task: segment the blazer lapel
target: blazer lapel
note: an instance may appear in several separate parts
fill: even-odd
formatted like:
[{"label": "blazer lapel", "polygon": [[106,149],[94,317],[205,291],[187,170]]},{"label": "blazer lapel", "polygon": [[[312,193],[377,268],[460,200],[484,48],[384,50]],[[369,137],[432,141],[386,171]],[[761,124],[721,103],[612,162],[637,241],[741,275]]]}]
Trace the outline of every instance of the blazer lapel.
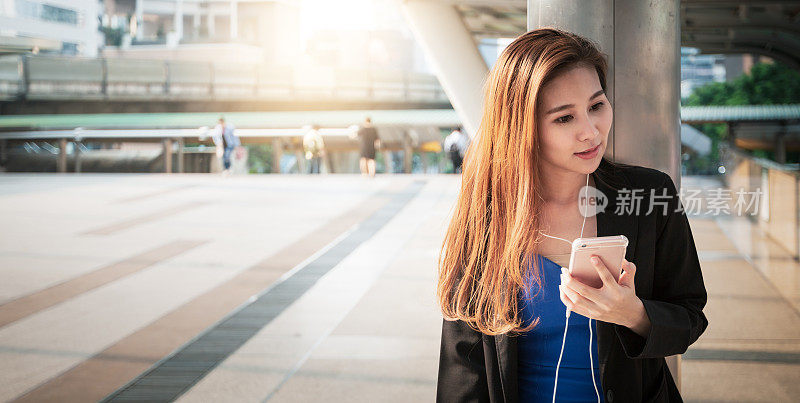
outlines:
[{"label": "blazer lapel", "polygon": [[[609,199],[605,209],[597,214],[597,236],[625,235],[629,241],[624,259],[632,262],[635,258],[638,228],[637,211],[620,213],[616,212],[620,203],[618,196],[622,188],[632,190],[632,184],[621,174],[603,160],[601,164],[607,172],[611,173],[612,179],[617,183],[625,184],[621,189],[614,189],[602,182],[595,180],[595,187]],[[612,342],[615,335],[613,324],[601,321],[596,321],[597,329],[597,339],[599,359],[599,369],[602,378],[609,355]],[[625,207],[630,208],[630,197],[628,203]]]},{"label": "blazer lapel", "polygon": [[[638,223],[636,211],[630,213],[626,211],[618,214],[617,210],[621,204],[618,198],[621,189],[615,189],[599,181],[595,181],[596,188],[609,199],[606,208],[597,214],[597,236],[625,235],[629,241],[625,256],[625,260],[634,261],[638,229]],[[631,183],[622,175],[618,173],[614,173],[614,179],[619,183],[624,184],[624,188],[630,191],[632,187]],[[622,210],[627,210],[630,204],[626,204]],[[614,168],[607,168],[610,172],[614,172]]]},{"label": "blazer lapel", "polygon": [[518,402],[517,375],[518,377],[517,368],[518,351],[517,348],[517,336],[510,337],[506,334],[502,334],[494,337],[496,349],[500,379],[505,402]]}]

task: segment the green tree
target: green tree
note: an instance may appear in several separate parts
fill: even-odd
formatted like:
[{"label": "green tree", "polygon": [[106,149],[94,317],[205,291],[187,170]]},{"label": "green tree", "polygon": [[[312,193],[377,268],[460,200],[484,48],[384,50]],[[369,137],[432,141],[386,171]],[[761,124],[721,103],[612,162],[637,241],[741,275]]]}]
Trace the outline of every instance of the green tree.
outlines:
[{"label": "green tree", "polygon": [[248,150],[248,173],[272,173],[272,166],[274,157],[271,144],[252,144],[246,146]]},{"label": "green tree", "polygon": [[98,29],[105,35],[105,44],[111,46],[121,46],[122,38],[125,32],[122,27],[117,28],[113,28],[106,26],[102,26]]},{"label": "green tree", "polygon": [[714,82],[698,88],[682,103],[687,106],[728,105],[764,105],[800,103],[800,72],[776,62],[777,63],[759,63],[753,66],[748,74],[744,74],[729,82]]},{"label": "green tree", "polygon": [[[695,89],[691,95],[682,101],[682,105],[686,106],[739,105],[763,105],[800,103],[800,72],[778,62],[770,63],[761,62],[753,66],[748,74],[744,74],[729,82],[714,82]],[[711,160],[718,161],[718,143],[727,140],[728,132],[725,124],[717,124],[708,123],[691,125],[711,138],[712,146]],[[772,156],[770,151],[762,151],[759,156]]]}]

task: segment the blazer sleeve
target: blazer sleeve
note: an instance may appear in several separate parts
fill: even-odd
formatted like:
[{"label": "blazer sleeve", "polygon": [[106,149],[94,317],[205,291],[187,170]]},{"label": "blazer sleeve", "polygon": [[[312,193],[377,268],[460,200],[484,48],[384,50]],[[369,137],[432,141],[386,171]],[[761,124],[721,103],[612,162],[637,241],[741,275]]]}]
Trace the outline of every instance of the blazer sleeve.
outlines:
[{"label": "blazer sleeve", "polygon": [[[651,299],[641,299],[651,323],[650,331],[646,337],[642,337],[627,327],[615,324],[615,330],[628,358],[657,358],[684,353],[691,344],[695,342],[707,327],[708,321],[702,310],[708,300],[696,248],[688,221],[674,183],[669,175],[665,174],[665,181],[661,188],[666,188],[666,192],[669,196],[666,215],[656,210],[659,234],[657,238],[654,265],[653,293]],[[660,195],[664,195],[663,190],[658,189]]]},{"label": "blazer sleeve", "polygon": [[481,333],[469,327],[467,323],[461,320],[451,321],[443,319],[440,356],[439,363],[436,402],[488,402],[489,398],[483,346]]}]

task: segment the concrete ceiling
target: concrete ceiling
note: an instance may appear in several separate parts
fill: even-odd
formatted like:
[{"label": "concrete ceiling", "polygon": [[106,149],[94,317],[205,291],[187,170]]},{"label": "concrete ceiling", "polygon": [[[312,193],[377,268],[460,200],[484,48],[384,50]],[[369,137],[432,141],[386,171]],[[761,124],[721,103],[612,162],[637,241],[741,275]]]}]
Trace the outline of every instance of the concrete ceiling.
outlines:
[{"label": "concrete ceiling", "polygon": [[[704,54],[754,54],[768,56],[800,71],[800,0],[754,0],[746,1],[724,0],[680,0],[681,45],[699,48]],[[465,23],[477,41],[486,38],[515,37],[527,31],[526,16],[527,0],[439,0],[451,3],[459,10]]]},{"label": "concrete ceiling", "polygon": [[749,53],[767,56],[800,70],[800,1],[795,0],[773,1],[764,0],[758,1],[685,0],[681,2],[681,45],[699,48],[703,53],[714,54]]}]

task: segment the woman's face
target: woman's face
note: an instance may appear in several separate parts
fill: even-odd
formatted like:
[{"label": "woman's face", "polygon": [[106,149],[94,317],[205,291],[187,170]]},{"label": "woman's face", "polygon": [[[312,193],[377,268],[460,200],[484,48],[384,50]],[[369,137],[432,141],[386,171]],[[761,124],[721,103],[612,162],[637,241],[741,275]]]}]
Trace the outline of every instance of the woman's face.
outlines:
[{"label": "woman's face", "polygon": [[[607,145],[608,134],[612,125],[613,113],[611,106],[602,89],[595,68],[580,66],[561,73],[541,89],[539,114],[537,122],[541,143],[541,156],[545,165],[583,174],[591,173],[598,167]],[[587,154],[577,154],[598,145],[597,150]]]}]

